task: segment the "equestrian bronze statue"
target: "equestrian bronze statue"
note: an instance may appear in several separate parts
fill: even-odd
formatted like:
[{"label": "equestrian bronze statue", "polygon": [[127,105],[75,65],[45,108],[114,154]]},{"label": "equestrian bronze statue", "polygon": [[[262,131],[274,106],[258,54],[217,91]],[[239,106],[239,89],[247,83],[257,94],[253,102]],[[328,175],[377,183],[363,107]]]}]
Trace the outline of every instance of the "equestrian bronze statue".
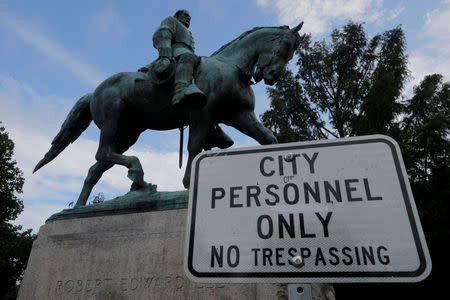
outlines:
[{"label": "equestrian bronze statue", "polygon": [[[128,176],[132,183],[131,189],[139,189],[149,185],[144,180],[144,173],[138,157],[123,155],[126,150],[136,142],[140,134],[147,129],[160,130],[168,130],[189,126],[188,151],[189,155],[183,181],[184,187],[189,188],[192,160],[204,149],[210,149],[215,146],[226,147],[230,145],[230,139],[220,129],[217,124],[221,123],[232,126],[262,144],[278,143],[273,134],[258,121],[254,113],[255,99],[252,87],[252,78],[257,82],[264,80],[265,84],[273,85],[281,75],[303,38],[298,34],[303,22],[290,30],[288,26],[274,27],[257,27],[245,32],[237,38],[223,46],[209,57],[202,57],[193,71],[193,82],[184,82],[173,90],[178,78],[174,70],[179,66],[172,52],[168,60],[174,58],[169,67],[159,66],[161,56],[153,63],[136,72],[121,72],[110,77],[101,83],[93,93],[89,93],[80,98],[69,113],[59,132],[52,142],[51,148],[35,168],[34,172],[52,160],[70,144],[75,141],[93,120],[100,130],[99,146],[95,157],[97,161],[89,170],[81,192],[75,206],[85,205],[93,188],[104,172],[116,164],[122,165],[128,168]],[[192,83],[205,97],[200,103],[190,99],[187,90]],[[160,75],[166,75],[167,79],[162,81]],[[188,100],[182,99],[187,95]],[[176,96],[179,91],[181,96]]]}]

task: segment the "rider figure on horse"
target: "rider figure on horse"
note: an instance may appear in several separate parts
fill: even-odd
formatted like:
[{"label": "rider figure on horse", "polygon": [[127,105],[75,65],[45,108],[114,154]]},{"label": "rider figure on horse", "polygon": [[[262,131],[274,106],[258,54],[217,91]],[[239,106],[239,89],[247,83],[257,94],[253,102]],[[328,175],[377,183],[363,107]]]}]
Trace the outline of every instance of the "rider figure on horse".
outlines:
[{"label": "rider figure on horse", "polygon": [[[153,38],[153,44],[159,53],[159,57],[156,63],[160,73],[164,73],[161,69],[169,68],[172,62],[176,63],[174,78],[174,94],[171,101],[172,105],[185,108],[195,109],[202,108],[206,102],[206,95],[196,85],[193,81],[193,73],[195,69],[200,63],[201,59],[194,52],[194,40],[189,29],[191,17],[187,10],[178,10],[173,17],[168,17],[162,21],[160,26],[155,32]],[[214,147],[227,148],[234,144],[232,140],[217,124],[212,124],[209,130],[209,133],[206,139],[204,149],[208,150]]]},{"label": "rider figure on horse", "polygon": [[167,60],[161,63],[167,64],[173,61],[176,63],[174,79],[174,94],[172,98],[172,104],[179,107],[200,108],[204,106],[206,101],[206,96],[193,82],[193,72],[200,62],[200,57],[194,54],[194,41],[192,34],[189,30],[190,22],[191,18],[187,10],[178,10],[173,17],[168,17],[162,21],[161,25],[154,34],[153,39],[153,44],[159,53],[159,60]]}]

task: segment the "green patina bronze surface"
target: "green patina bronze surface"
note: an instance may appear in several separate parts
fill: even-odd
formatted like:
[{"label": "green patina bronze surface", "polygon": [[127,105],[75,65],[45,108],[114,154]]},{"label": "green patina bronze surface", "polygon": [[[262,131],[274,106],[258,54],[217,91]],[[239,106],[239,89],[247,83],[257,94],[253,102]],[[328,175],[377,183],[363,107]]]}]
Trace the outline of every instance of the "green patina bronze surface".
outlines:
[{"label": "green patina bronze surface", "polygon": [[47,219],[45,223],[68,219],[92,217],[133,213],[179,209],[187,208],[188,204],[189,190],[168,192],[157,192],[153,185],[152,187],[135,191],[131,191],[125,195],[100,203],[81,206],[70,209],[65,209],[58,213],[54,214]]},{"label": "green patina bronze surface", "polygon": [[[192,160],[203,150],[217,146],[221,148],[231,146],[232,141],[217,125],[222,123],[233,127],[264,145],[277,143],[275,136],[259,122],[254,112],[255,98],[251,85],[262,80],[267,84],[272,85],[279,79],[302,39],[298,33],[303,22],[291,29],[287,26],[273,27],[256,27],[245,32],[235,39],[223,46],[209,57],[198,58],[195,54],[193,40],[189,30],[190,17],[187,11],[180,11],[173,17],[166,18],[156,32],[154,41],[160,55],[154,64],[161,66],[160,75],[172,73],[164,71],[164,65],[176,64],[174,78],[166,82],[153,77],[159,72],[153,72],[145,67],[137,72],[121,72],[106,79],[94,91],[80,98],[69,113],[59,132],[52,142],[52,146],[35,168],[34,172],[51,161],[71,143],[75,141],[93,120],[100,130],[100,140],[98,150],[95,156],[97,162],[90,168],[75,206],[77,210],[85,205],[94,186],[105,172],[116,164],[128,167],[128,178],[132,181],[131,190],[145,190],[152,186],[144,181],[144,173],[138,157],[122,154],[137,141],[142,132],[147,129],[158,130],[168,130],[189,126],[188,150],[189,154],[183,181],[184,187],[189,188]],[[204,95],[204,101],[197,102],[184,95]],[[194,88],[190,85],[186,87],[192,76],[195,84]],[[186,101],[192,105],[181,105]]]}]

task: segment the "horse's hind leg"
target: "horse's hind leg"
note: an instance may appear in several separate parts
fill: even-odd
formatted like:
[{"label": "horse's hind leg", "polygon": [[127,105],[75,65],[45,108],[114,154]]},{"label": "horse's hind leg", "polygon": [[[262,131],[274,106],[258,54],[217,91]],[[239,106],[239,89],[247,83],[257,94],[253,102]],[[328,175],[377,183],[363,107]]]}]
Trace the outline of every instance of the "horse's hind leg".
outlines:
[{"label": "horse's hind leg", "polygon": [[[90,168],[79,197],[75,206],[80,206],[85,205],[92,190],[103,174],[106,171],[116,164],[124,165],[130,168],[128,177],[133,180],[133,187],[139,186],[138,187],[144,186],[143,175],[143,171],[139,161],[136,157],[131,157],[120,154],[124,152],[135,143],[141,131],[133,130],[129,131],[121,135],[116,132],[113,128],[104,126],[108,128],[102,129],[99,146],[96,156],[97,162]],[[117,136],[110,134],[114,131]]]},{"label": "horse's hind leg", "polygon": [[142,131],[132,128],[117,130],[116,131],[117,125],[113,123],[113,126],[103,126],[101,133],[99,148],[95,157],[99,161],[122,165],[128,168],[128,176],[133,182],[133,187],[143,187],[147,185],[143,178],[144,173],[140,162],[138,158],[134,156],[128,156],[121,154],[124,152],[132,145],[134,144]]},{"label": "horse's hind leg", "polygon": [[115,164],[110,162],[97,161],[89,170],[88,174],[84,182],[83,188],[75,205],[75,207],[85,205],[92,190],[95,185],[99,180],[104,172],[111,168]]}]

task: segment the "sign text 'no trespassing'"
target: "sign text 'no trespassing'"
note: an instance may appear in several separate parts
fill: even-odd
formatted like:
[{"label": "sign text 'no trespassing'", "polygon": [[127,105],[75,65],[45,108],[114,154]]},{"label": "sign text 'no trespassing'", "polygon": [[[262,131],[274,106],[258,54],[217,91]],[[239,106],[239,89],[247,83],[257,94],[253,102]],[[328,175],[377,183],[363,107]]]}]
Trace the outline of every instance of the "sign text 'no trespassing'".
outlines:
[{"label": "sign text 'no trespassing'", "polygon": [[[204,282],[357,282],[418,281],[423,279],[430,273],[431,263],[400,153],[397,144],[389,137],[373,136],[325,141],[206,152],[196,157],[192,174],[185,253],[185,271],[192,280]],[[303,262],[300,266],[292,260],[299,257]]]}]

